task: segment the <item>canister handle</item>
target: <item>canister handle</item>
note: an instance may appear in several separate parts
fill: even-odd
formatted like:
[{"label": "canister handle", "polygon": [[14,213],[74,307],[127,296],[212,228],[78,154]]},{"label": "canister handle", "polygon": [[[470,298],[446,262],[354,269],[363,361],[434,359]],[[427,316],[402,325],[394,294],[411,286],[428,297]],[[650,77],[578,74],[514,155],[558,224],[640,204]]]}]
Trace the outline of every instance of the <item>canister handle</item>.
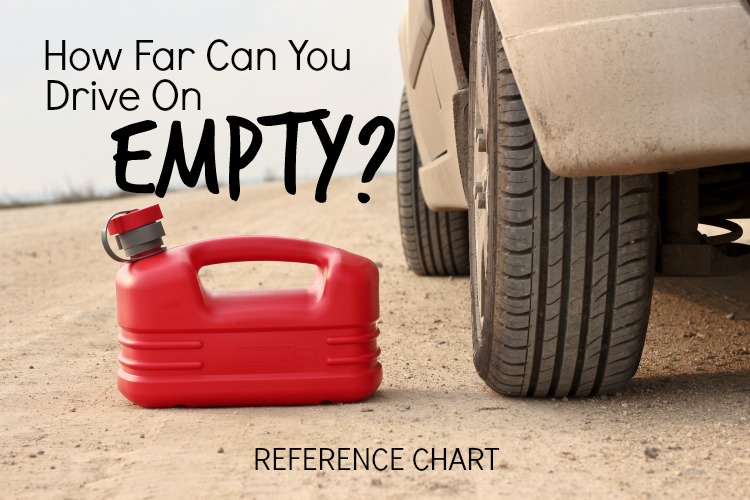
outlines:
[{"label": "canister handle", "polygon": [[207,240],[189,244],[189,251],[190,258],[196,271],[205,266],[225,263],[255,261],[272,261],[311,264],[320,268],[327,267],[336,253],[341,252],[337,248],[311,241],[293,238],[269,236],[234,236]]}]

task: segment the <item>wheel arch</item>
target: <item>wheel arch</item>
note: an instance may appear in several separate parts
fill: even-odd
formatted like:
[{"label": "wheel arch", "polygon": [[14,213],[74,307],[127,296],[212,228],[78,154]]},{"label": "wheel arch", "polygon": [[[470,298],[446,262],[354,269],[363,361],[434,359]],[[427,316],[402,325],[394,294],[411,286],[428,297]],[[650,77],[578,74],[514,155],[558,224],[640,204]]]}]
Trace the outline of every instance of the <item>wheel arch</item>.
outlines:
[{"label": "wheel arch", "polygon": [[750,146],[746,132],[750,126],[750,97],[747,41],[750,36],[750,11],[747,0],[623,0],[615,3],[590,0],[489,0],[503,35],[509,62],[525,102],[547,166],[560,176],[602,176],[684,170],[750,161]]},{"label": "wheel arch", "polygon": [[400,26],[400,42],[402,65],[408,102],[411,109],[415,137],[423,162],[420,173],[425,201],[430,208],[438,211],[467,210],[465,192],[466,112],[468,81],[467,77],[470,29],[471,1],[465,2],[450,0],[409,0]]}]

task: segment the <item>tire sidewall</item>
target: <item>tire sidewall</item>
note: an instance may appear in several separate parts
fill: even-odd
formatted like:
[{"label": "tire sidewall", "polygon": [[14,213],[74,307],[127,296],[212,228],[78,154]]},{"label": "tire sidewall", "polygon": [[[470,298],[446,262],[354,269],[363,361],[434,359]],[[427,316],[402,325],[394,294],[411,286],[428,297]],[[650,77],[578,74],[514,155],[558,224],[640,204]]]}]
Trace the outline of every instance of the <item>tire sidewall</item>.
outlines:
[{"label": "tire sidewall", "polygon": [[[496,111],[492,104],[496,91],[497,77],[488,78],[490,85],[490,101],[488,105],[489,117],[486,138],[488,161],[488,176],[486,208],[487,212],[487,242],[492,247],[488,249],[485,276],[486,283],[484,297],[479,297],[479,273],[477,261],[481,256],[477,255],[476,240],[476,202],[474,197],[475,133],[476,71],[481,55],[478,51],[480,22],[484,21],[484,27],[487,40],[487,61],[486,71],[488,75],[496,75],[495,39],[497,32],[489,3],[484,0],[475,1],[472,15],[470,69],[469,76],[469,124],[468,128],[469,140],[468,157],[469,173],[468,178],[470,198],[469,203],[469,225],[471,281],[473,362],[478,373],[483,379],[487,376],[490,366],[492,346],[492,327],[494,323],[495,285],[496,274],[495,269],[496,227],[495,223],[496,203],[495,191],[497,170],[496,128],[495,123]],[[481,320],[479,310],[483,311],[484,321]]]}]

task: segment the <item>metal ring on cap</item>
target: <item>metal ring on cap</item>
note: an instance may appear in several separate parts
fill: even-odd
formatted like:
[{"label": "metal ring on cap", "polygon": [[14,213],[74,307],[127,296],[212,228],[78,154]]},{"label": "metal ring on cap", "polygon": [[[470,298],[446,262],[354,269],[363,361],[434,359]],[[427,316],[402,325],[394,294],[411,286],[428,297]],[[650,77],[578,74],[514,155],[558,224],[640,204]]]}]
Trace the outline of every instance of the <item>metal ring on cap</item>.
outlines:
[{"label": "metal ring on cap", "polygon": [[121,211],[114,214],[107,219],[101,232],[101,241],[106,253],[115,261],[124,263],[128,262],[132,263],[158,254],[165,251],[167,248],[163,246],[153,252],[142,256],[125,259],[116,254],[112,249],[109,243],[107,233],[109,224],[115,217],[133,212],[135,209]]}]

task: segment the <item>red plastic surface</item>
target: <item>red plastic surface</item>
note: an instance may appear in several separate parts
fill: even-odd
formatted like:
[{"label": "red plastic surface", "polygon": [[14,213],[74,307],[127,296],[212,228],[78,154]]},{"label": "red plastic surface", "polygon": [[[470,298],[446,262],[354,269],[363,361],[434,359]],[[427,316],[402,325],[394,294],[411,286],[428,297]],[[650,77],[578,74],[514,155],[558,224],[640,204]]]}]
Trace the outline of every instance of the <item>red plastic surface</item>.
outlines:
[{"label": "red plastic surface", "polygon": [[[368,259],[333,247],[309,241],[277,237],[248,236],[207,240],[169,249],[161,254],[121,267],[116,278],[121,368],[118,374],[118,388],[129,400],[144,407],[278,405],[315,404],[322,402],[353,402],[370,396],[382,382],[382,368],[378,360],[380,351],[377,345],[379,308],[377,267]],[[315,282],[308,287],[295,289],[218,292],[205,289],[197,277],[202,266],[239,261],[281,261],[314,264],[320,269]]]},{"label": "red plastic surface", "polygon": [[110,221],[108,225],[108,233],[113,236],[119,234],[150,224],[163,218],[160,206],[157,204],[145,208],[136,210],[115,218]]}]

